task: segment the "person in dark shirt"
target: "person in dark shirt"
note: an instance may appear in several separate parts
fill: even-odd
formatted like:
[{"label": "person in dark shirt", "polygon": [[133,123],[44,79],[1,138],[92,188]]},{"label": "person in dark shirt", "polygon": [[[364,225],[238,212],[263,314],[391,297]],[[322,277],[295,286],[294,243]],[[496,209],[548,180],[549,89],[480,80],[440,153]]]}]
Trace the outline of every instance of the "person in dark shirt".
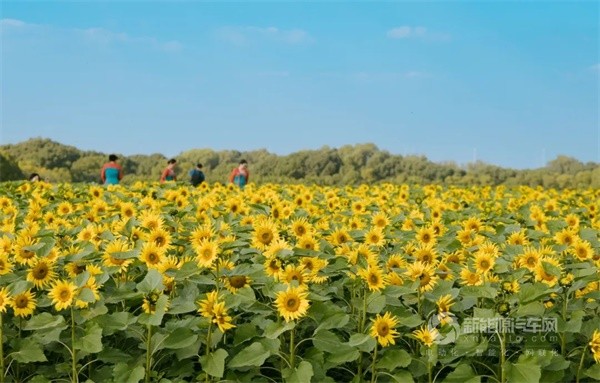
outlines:
[{"label": "person in dark shirt", "polygon": [[191,178],[190,181],[193,186],[196,187],[200,184],[205,181],[205,176],[202,170],[203,166],[201,163],[198,163],[195,168],[191,170],[189,174]]}]

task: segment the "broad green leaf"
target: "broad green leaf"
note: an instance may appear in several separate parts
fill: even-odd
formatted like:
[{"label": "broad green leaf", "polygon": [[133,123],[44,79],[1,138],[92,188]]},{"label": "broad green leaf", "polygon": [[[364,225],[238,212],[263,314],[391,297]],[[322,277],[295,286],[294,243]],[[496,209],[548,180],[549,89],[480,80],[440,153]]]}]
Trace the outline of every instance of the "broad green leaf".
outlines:
[{"label": "broad green leaf", "polygon": [[137,290],[145,294],[148,294],[155,290],[162,291],[164,287],[162,282],[163,280],[162,276],[158,270],[151,268],[148,272],[145,277],[141,282],[137,284]]},{"label": "broad green leaf", "polygon": [[102,315],[96,319],[97,323],[102,327],[104,332],[108,335],[112,334],[116,331],[121,331],[126,330],[128,326],[136,322],[137,318],[134,317],[131,313],[127,312],[117,312],[107,315]]},{"label": "broad green leaf", "polygon": [[178,349],[186,347],[196,342],[198,336],[192,332],[189,328],[178,327],[165,338],[163,345],[163,347],[169,349]]},{"label": "broad green leaf", "polygon": [[80,291],[77,297],[77,299],[81,300],[81,301],[90,303],[96,301],[96,299],[93,292],[90,288],[86,287],[85,287],[80,290]]},{"label": "broad green leaf", "polygon": [[228,355],[227,351],[223,349],[218,349],[206,356],[200,357],[200,362],[202,366],[203,371],[210,375],[215,377],[222,378],[224,373],[225,361]]},{"label": "broad green leaf", "polygon": [[349,321],[350,317],[346,314],[341,312],[336,312],[331,315],[324,318],[320,323],[315,332],[319,332],[317,331],[322,330],[337,328],[341,328],[345,326]]},{"label": "broad green leaf", "polygon": [[443,383],[479,383],[482,379],[476,375],[475,371],[473,371],[472,367],[467,364],[460,364],[450,373],[446,377],[443,381]]},{"label": "broad green leaf", "polygon": [[115,366],[113,370],[113,374],[115,382],[130,383],[137,383],[144,378],[145,374],[145,370],[143,366],[138,366],[134,368],[129,367],[126,363],[120,363]]},{"label": "broad green leaf", "polygon": [[83,337],[76,339],[75,348],[90,353],[97,353],[101,352],[103,347],[102,340],[102,330],[98,324],[93,323],[87,327],[85,335]]},{"label": "broad green leaf", "polygon": [[344,347],[350,350],[350,347],[344,345],[340,339],[333,333],[327,330],[321,331],[314,336],[313,341],[314,346],[319,350],[327,352],[334,353],[340,349],[340,347]]},{"label": "broad green leaf", "polygon": [[363,352],[369,352],[373,351],[377,343],[377,342],[374,338],[367,334],[353,334],[350,338],[349,342],[347,343],[350,347],[354,347]]},{"label": "broad green leaf", "polygon": [[26,338],[18,342],[15,348],[15,352],[11,353],[11,357],[15,360],[22,363],[41,362],[47,361],[47,359],[43,352],[41,345],[31,338]]},{"label": "broad green leaf", "polygon": [[380,293],[374,293],[368,297],[367,298],[367,312],[370,313],[374,313],[376,314],[381,312],[385,307],[386,301],[386,297]]},{"label": "broad green leaf", "polygon": [[232,368],[252,366],[261,366],[265,361],[271,354],[260,342],[255,342],[249,346],[242,350],[232,358],[228,364],[228,367]]},{"label": "broad green leaf", "polygon": [[401,368],[407,367],[411,364],[412,359],[411,355],[406,351],[401,349],[386,349],[383,354],[383,355],[377,362],[376,367],[387,370],[392,371],[400,367]]},{"label": "broad green leaf", "polygon": [[360,353],[358,350],[351,348],[340,348],[340,349],[326,358],[329,363],[340,364],[350,362],[355,360],[359,358]]},{"label": "broad green leaf", "polygon": [[54,316],[49,313],[45,312],[34,316],[25,323],[23,330],[27,330],[29,331],[47,329],[65,326],[65,322],[64,317],[59,315]]},{"label": "broad green leaf", "polygon": [[531,302],[524,305],[520,305],[516,311],[515,316],[519,317],[534,316],[539,317],[543,316],[545,310],[545,306],[540,301],[534,301],[536,302]]},{"label": "broad green leaf", "polygon": [[589,369],[585,370],[584,373],[585,375],[594,379],[598,381],[600,381],[600,364],[597,363],[593,365]]},{"label": "broad green leaf", "polygon": [[297,367],[285,378],[285,383],[310,383],[312,378],[314,374],[312,365],[306,361],[301,361]]},{"label": "broad green leaf", "polygon": [[401,371],[396,371],[391,377],[393,378],[395,383],[414,383],[414,380],[411,373],[405,370],[399,370]]},{"label": "broad green leaf", "polygon": [[296,327],[295,320],[290,322],[282,322],[280,323],[272,322],[267,325],[264,332],[264,336],[270,339],[275,339],[279,337],[283,333],[292,329]]},{"label": "broad green leaf", "polygon": [[508,383],[539,383],[541,376],[541,369],[539,365],[530,362],[528,363],[509,363],[507,366],[507,371]]},{"label": "broad green leaf", "polygon": [[471,296],[481,298],[487,298],[494,299],[498,293],[497,289],[491,286],[465,286],[460,289],[460,295],[465,297],[469,297]]},{"label": "broad green leaf", "polygon": [[155,308],[155,312],[152,314],[148,314],[144,313],[139,315],[139,323],[144,324],[149,324],[155,326],[160,326],[162,320],[167,308],[168,301],[168,297],[165,295],[161,295],[157,301]]},{"label": "broad green leaf", "polygon": [[540,283],[536,283],[531,285],[529,284],[523,284],[518,294],[517,295],[521,304],[523,304],[534,301],[539,300],[541,297],[549,295],[552,291],[548,287],[547,285]]}]

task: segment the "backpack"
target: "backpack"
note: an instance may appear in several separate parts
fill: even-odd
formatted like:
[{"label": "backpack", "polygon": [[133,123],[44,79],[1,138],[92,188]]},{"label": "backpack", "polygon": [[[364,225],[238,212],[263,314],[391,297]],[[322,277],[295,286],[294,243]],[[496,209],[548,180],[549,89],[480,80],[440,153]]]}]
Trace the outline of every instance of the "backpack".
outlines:
[{"label": "backpack", "polygon": [[202,172],[197,169],[194,169],[191,174],[191,182],[193,186],[197,186],[198,185],[204,181],[204,176]]}]

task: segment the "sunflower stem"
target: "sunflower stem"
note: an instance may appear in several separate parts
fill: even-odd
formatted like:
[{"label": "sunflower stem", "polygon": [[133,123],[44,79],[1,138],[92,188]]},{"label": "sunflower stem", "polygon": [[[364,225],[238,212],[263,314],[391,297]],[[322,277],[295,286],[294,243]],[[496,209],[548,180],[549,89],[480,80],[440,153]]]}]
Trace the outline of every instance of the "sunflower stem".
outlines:
[{"label": "sunflower stem", "polygon": [[145,377],[145,382],[148,383],[150,382],[151,368],[151,361],[152,355],[151,348],[152,326],[151,324],[147,324],[146,351],[146,356]]},{"label": "sunflower stem", "polygon": [[[206,352],[205,354],[208,359],[208,355],[209,357],[211,347],[210,346],[211,341],[212,323],[212,318],[209,323],[206,341]],[[206,376],[206,380],[205,380],[207,383],[210,382],[210,377],[207,372]]]},{"label": "sunflower stem", "polygon": [[432,377],[432,366],[431,362],[428,357],[427,365],[428,375],[428,382],[431,383],[433,382]]},{"label": "sunflower stem", "polygon": [[378,344],[376,343],[374,351],[372,364],[371,373],[371,383],[375,383],[376,381],[376,362],[378,350]]},{"label": "sunflower stem", "polygon": [[294,370],[295,366],[295,330],[293,327],[290,331],[290,367],[292,371]]},{"label": "sunflower stem", "polygon": [[588,345],[586,345],[583,350],[582,353],[577,371],[576,378],[576,383],[579,383],[580,381],[580,373],[583,366],[584,359],[585,355],[586,350],[587,352]]},{"label": "sunflower stem", "polygon": [[501,336],[499,336],[500,348],[500,361],[501,359],[500,366],[500,383],[505,383],[506,379],[506,336],[504,332],[503,332]]},{"label": "sunflower stem", "polygon": [[2,315],[0,312],[0,383],[4,383],[5,367],[4,363],[3,342],[2,340],[3,336],[3,328]]},{"label": "sunflower stem", "polygon": [[71,313],[71,344],[72,366],[72,382],[74,383],[78,382],[78,376],[76,356],[75,343],[75,329],[74,310],[72,305],[70,309]]},{"label": "sunflower stem", "polygon": [[[562,314],[562,318],[565,323],[566,323],[567,319],[568,297],[568,293],[565,293],[563,297]],[[566,351],[566,335],[564,332],[560,334],[561,342],[561,354],[564,358]]]}]

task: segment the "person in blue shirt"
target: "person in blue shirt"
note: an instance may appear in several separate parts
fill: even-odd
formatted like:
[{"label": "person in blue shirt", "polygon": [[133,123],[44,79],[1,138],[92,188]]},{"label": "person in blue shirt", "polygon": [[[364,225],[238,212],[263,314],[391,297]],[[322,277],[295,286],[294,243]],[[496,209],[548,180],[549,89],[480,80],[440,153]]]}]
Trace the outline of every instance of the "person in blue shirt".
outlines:
[{"label": "person in blue shirt", "polygon": [[104,185],[118,184],[123,177],[123,171],[121,165],[117,164],[118,156],[113,154],[109,155],[109,162],[104,164],[101,170],[101,180]]},{"label": "person in blue shirt", "polygon": [[205,181],[205,176],[202,170],[203,166],[201,163],[198,163],[195,168],[190,171],[189,173],[191,178],[190,181],[193,186],[196,187],[200,184]]}]

